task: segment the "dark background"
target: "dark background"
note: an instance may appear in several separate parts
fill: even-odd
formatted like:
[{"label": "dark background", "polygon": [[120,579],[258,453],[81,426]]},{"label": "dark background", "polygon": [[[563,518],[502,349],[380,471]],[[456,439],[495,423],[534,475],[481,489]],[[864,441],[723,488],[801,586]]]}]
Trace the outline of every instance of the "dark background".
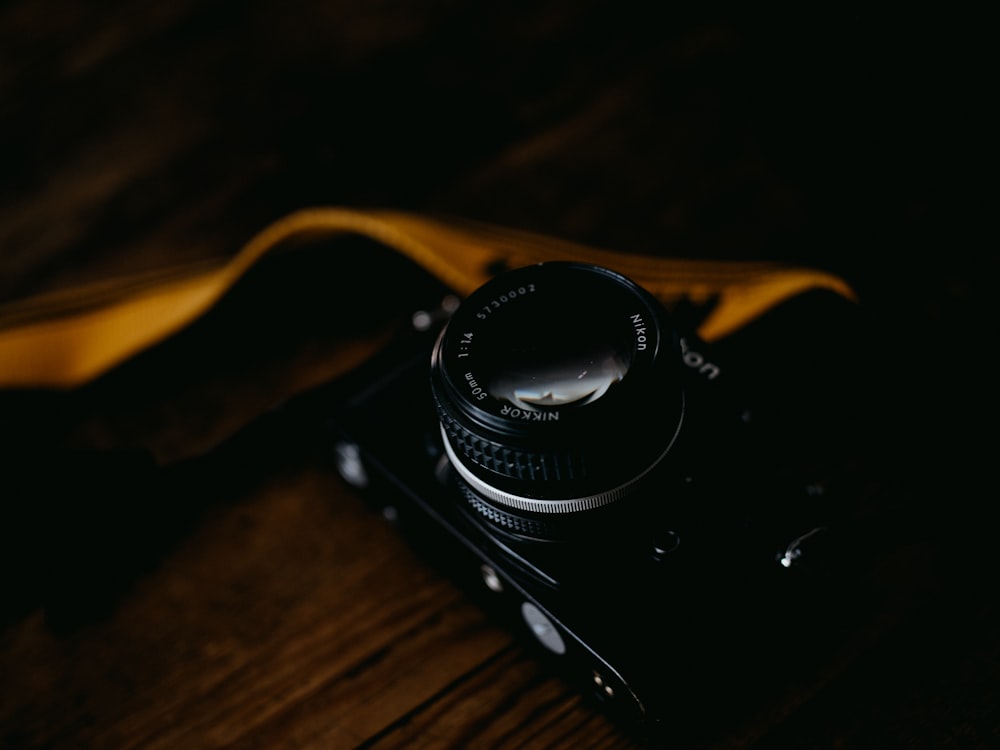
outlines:
[{"label": "dark background", "polygon": [[[994,492],[984,481],[991,443],[990,350],[996,335],[989,295],[993,232],[983,232],[991,185],[989,49],[984,19],[923,14],[706,12],[636,3],[552,2],[514,4],[285,2],[79,3],[51,0],[0,5],[0,303],[106,276],[233,254],[257,231],[290,211],[310,206],[386,207],[480,219],[624,252],[703,258],[780,260],[814,265],[843,275],[860,293],[874,347],[863,347],[858,367],[871,372],[872,391],[860,393],[879,431],[880,475],[907,537],[890,581],[905,590],[907,604],[852,672],[767,737],[780,747],[984,747],[996,741],[997,614],[988,515]],[[6,546],[37,557],[6,556],[12,590],[0,654],[0,735],[10,747],[165,746],[284,743],[322,711],[294,695],[265,727],[232,708],[227,741],[212,735],[193,701],[238,707],[252,676],[224,691],[197,685],[198,653],[271,597],[301,594],[254,567],[195,586],[204,570],[222,571],[246,542],[240,524],[278,528],[263,546],[305,535],[302,571],[330,564],[315,517],[322,493],[313,487],[314,504],[293,513],[232,490],[207,521],[197,500],[162,517],[160,505],[110,502],[24,512],[18,492],[7,492]],[[210,447],[276,401],[324,378],[337,319],[399,300],[404,280],[371,280],[375,262],[344,252],[301,279],[275,273],[248,281],[233,304],[182,340],[76,394],[3,394],[5,455],[42,463],[69,443],[182,456]],[[576,731],[609,748],[625,740],[592,730],[594,718],[578,705],[553,725],[551,702],[526,719],[515,708],[483,709],[487,694],[464,685],[434,696],[462,695],[474,730],[433,718],[434,701],[414,690],[413,707],[389,706],[347,745],[388,746],[435,735],[442,745],[557,744]],[[282,660],[259,645],[280,642],[276,628],[234,636],[245,659],[270,675]],[[373,585],[412,563],[387,534],[368,574]],[[528,690],[514,676],[532,662],[517,653],[494,677],[502,696]],[[190,600],[189,618],[158,631],[145,623],[170,612]],[[314,720],[301,745],[328,746]],[[161,713],[121,699],[130,689]],[[728,746],[748,746],[750,733],[727,736]],[[135,656],[174,648],[176,660]],[[164,728],[177,720],[187,735]]]}]

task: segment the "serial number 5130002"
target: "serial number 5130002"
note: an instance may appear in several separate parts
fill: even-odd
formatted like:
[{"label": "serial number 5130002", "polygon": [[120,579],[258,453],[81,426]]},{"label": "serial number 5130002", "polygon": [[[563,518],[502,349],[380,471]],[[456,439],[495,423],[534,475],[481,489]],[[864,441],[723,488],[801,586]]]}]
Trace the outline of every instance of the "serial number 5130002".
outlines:
[{"label": "serial number 5130002", "polygon": [[505,304],[513,300],[533,292],[537,289],[534,283],[511,289],[505,293],[498,296],[482,307],[480,311],[476,313],[477,317],[481,320],[485,320],[495,311],[499,309]]}]

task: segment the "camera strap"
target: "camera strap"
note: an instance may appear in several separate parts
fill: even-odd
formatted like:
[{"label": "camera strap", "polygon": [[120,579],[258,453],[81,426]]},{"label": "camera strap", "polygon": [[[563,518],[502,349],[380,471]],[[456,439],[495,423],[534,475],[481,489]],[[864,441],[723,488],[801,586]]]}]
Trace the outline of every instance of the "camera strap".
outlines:
[{"label": "camera strap", "polygon": [[112,279],[34,296],[0,306],[0,388],[70,389],[88,383],[137,354],[174,335],[206,313],[264,256],[290,244],[335,238],[340,235],[360,235],[405,256],[459,295],[464,297],[500,271],[546,261],[563,260],[591,263],[612,268],[640,284],[671,308],[684,301],[708,309],[696,331],[705,342],[729,336],[784,301],[810,290],[825,289],[852,301],[857,297],[846,281],[827,271],[781,263],[673,258],[611,251],[524,231],[453,218],[441,218],[389,210],[330,207],[300,210],[275,221],[250,239],[234,256],[213,262],[169,268],[148,274]]}]

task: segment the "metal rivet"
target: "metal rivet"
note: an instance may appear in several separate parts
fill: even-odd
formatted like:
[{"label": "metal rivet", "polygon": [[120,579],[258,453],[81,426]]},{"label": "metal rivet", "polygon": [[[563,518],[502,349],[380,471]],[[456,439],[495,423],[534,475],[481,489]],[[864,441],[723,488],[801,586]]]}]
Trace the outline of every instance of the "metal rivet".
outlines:
[{"label": "metal rivet", "polygon": [[497,593],[501,593],[504,589],[502,581],[496,571],[490,566],[485,564],[480,567],[480,572],[484,582],[489,589]]},{"label": "metal rivet", "polygon": [[336,444],[334,448],[336,468],[341,476],[348,484],[361,489],[366,488],[369,483],[369,478],[362,459],[359,447],[353,443],[341,442]]}]

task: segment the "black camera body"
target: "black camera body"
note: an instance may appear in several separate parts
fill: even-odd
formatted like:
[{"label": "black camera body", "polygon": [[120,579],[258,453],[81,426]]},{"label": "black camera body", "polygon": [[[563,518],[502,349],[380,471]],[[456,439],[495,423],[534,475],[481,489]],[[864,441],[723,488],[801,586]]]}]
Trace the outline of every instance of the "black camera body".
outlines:
[{"label": "black camera body", "polygon": [[502,273],[445,314],[422,314],[412,334],[370,364],[329,422],[340,472],[482,605],[617,720],[647,736],[689,736],[739,720],[762,695],[777,694],[823,660],[858,601],[851,586],[859,564],[852,547],[851,440],[853,303],[823,293],[787,303],[724,341],[709,346],[694,333],[703,308],[679,306],[671,310],[614,270],[558,261]]}]

